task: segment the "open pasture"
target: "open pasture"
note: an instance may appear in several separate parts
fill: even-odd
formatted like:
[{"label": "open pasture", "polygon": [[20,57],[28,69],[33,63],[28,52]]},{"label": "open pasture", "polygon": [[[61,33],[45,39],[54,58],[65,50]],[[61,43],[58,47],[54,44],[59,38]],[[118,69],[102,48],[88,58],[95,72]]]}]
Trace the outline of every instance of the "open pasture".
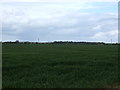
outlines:
[{"label": "open pasture", "polygon": [[116,85],[118,81],[118,46],[116,45],[92,45],[72,44],[3,44],[3,54],[2,52],[3,58],[2,62],[3,66],[3,88],[102,88]]}]

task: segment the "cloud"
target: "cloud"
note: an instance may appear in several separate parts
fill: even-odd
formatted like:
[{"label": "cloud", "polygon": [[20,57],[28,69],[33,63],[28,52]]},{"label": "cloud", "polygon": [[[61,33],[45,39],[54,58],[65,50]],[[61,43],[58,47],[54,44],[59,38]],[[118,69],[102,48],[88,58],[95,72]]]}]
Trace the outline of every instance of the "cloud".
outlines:
[{"label": "cloud", "polygon": [[120,0],[0,0],[3,2],[118,2]]},{"label": "cloud", "polygon": [[113,42],[118,42],[118,30],[111,30],[113,31],[103,32],[99,32],[95,34],[95,35],[91,37],[92,40],[97,41],[107,41],[107,42],[111,40],[112,39],[115,41]]},{"label": "cloud", "polygon": [[51,34],[62,35],[71,35],[76,33],[79,32],[78,29],[72,28],[64,28],[66,29],[62,29],[55,31],[55,29],[52,33],[51,31]]},{"label": "cloud", "polygon": [[[2,20],[3,18],[3,23],[2,27],[3,31],[3,41],[6,40],[14,40],[18,39],[21,40],[36,41],[38,38],[39,36],[40,40],[41,41],[45,41],[64,40],[75,40],[73,41],[80,40],[84,40],[89,41],[93,40],[109,41],[108,38],[110,38],[112,35],[115,39],[112,40],[116,41],[116,37],[114,37],[117,34],[113,31],[116,30],[117,30],[117,11],[116,13],[110,12],[104,12],[96,13],[96,11],[93,13],[88,12],[88,10],[91,11],[91,9],[98,9],[102,7],[92,6],[91,4],[79,3],[68,3],[70,4],[62,3],[41,3],[36,4],[34,3],[29,3],[26,5],[19,3],[20,4],[16,3],[15,6],[12,2],[12,4],[4,4],[5,6],[3,9]],[[111,34],[115,33],[114,34],[114,35]],[[102,38],[99,37],[103,36],[102,37]]]},{"label": "cloud", "polygon": [[102,26],[98,25],[94,27],[93,28],[93,29],[98,30],[102,29],[101,28],[101,27]]}]

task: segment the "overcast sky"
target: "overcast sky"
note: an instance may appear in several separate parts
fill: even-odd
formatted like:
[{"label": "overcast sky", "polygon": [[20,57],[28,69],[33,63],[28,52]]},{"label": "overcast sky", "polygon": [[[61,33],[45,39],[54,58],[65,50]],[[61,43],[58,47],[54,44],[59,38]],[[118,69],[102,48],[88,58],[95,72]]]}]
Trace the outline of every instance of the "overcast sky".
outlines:
[{"label": "overcast sky", "polygon": [[95,2],[95,0],[89,0],[89,2],[87,2],[88,0],[85,2],[82,0],[77,0],[79,1],[74,0],[74,2],[71,0],[65,2],[62,0],[60,2],[56,2],[53,0],[49,0],[49,2],[46,0],[43,2],[35,0],[26,0],[19,2],[15,2],[15,0],[2,0],[2,9],[0,12],[2,12],[2,40],[5,41],[13,41],[17,40],[24,41],[38,41],[38,37],[41,42],[48,41],[69,41],[94,41],[111,42],[111,38],[113,42],[117,42],[118,40],[118,2],[115,0],[98,0],[98,2]]}]

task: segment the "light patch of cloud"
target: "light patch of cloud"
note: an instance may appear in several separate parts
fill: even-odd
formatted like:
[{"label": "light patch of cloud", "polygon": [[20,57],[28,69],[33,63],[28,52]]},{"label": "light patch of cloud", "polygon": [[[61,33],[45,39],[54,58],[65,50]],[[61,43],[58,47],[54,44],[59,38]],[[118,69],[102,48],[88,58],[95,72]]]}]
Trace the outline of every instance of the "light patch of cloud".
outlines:
[{"label": "light patch of cloud", "polygon": [[118,30],[111,30],[113,31],[103,32],[99,32],[95,33],[95,35],[91,37],[90,38],[95,41],[107,41],[107,42],[112,39],[114,39],[114,42],[118,42]]},{"label": "light patch of cloud", "polygon": [[101,27],[102,26],[98,25],[94,27],[93,28],[93,29],[98,30],[102,29],[101,28]]}]

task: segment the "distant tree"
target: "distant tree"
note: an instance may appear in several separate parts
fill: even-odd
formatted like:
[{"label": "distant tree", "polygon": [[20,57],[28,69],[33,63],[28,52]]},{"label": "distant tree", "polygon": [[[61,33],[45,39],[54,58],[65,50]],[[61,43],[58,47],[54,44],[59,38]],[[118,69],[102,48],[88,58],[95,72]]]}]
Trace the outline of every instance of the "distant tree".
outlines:
[{"label": "distant tree", "polygon": [[16,40],[15,43],[19,43],[19,40]]}]

